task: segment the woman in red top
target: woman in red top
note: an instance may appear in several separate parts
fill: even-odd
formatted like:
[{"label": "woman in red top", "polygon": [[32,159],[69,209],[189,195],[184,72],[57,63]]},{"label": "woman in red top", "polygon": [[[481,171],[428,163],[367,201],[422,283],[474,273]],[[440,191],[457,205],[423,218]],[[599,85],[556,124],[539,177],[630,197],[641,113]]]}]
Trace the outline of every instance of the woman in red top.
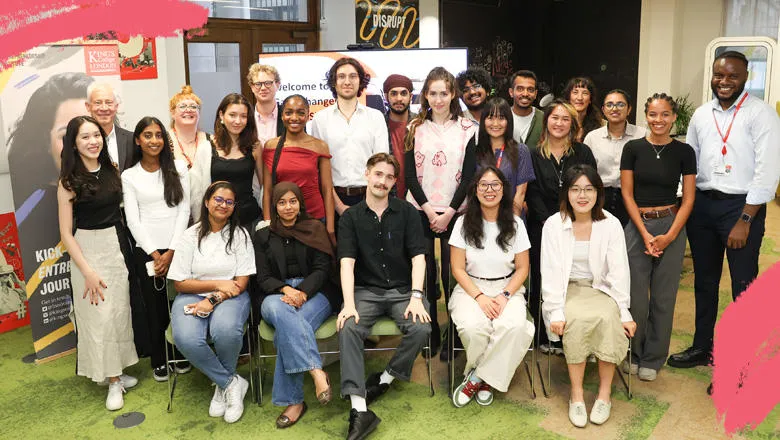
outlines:
[{"label": "woman in red top", "polygon": [[278,182],[285,181],[293,182],[299,186],[303,195],[308,214],[312,217],[325,220],[326,228],[331,240],[335,244],[335,226],[333,189],[329,148],[325,142],[306,133],[304,129],[309,119],[309,103],[303,96],[295,94],[288,97],[283,101],[281,108],[281,117],[285,130],[281,136],[267,141],[263,149],[264,177],[263,210],[265,220],[270,220],[270,200],[274,185]]}]

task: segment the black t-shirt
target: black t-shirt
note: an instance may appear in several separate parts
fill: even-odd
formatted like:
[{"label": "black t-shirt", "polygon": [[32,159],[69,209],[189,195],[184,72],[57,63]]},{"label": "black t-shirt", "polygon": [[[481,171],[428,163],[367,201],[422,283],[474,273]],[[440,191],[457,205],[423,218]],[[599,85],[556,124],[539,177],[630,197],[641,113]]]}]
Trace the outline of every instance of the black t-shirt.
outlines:
[{"label": "black t-shirt", "polygon": [[347,209],[339,220],[338,251],[338,258],[352,258],[356,260],[354,272],[355,285],[367,288],[380,294],[385,290],[397,289],[404,293],[411,288],[411,259],[417,255],[426,254],[426,250],[420,217],[416,208],[408,202],[390,196],[389,205],[382,214],[381,221],[368,206],[365,200]]},{"label": "black t-shirt", "polygon": [[671,205],[677,203],[677,190],[680,177],[686,175],[696,174],[697,168],[695,153],[691,145],[675,140],[664,146],[654,146],[643,138],[630,141],[624,147],[621,159],[621,170],[633,171],[634,185],[634,199],[639,207],[647,207]]},{"label": "black t-shirt", "polygon": [[[91,230],[103,229],[109,227],[117,225],[121,225],[122,221],[120,206],[122,199],[122,194],[121,189],[118,185],[112,190],[105,174],[115,170],[110,170],[101,170],[90,173],[95,177],[97,184],[96,193],[92,196],[81,200],[75,201],[73,205],[74,219],[74,227],[78,229]],[[101,171],[105,173],[101,176]]]}]

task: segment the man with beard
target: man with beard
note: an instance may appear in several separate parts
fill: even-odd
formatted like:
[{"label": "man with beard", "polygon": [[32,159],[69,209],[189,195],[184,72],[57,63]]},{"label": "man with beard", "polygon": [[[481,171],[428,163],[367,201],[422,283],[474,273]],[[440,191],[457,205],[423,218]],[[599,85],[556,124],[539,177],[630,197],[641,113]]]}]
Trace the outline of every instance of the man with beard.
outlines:
[{"label": "man with beard", "polygon": [[113,164],[117,167],[120,173],[131,166],[133,152],[134,148],[133,133],[116,125],[116,118],[119,102],[111,85],[103,82],[93,82],[87,89],[86,109],[105,131],[109,155]]},{"label": "man with beard", "polygon": [[780,175],[780,150],[776,144],[780,136],[780,120],[772,107],[744,90],[748,75],[748,60],[741,52],[727,51],[717,57],[713,65],[711,84],[715,99],[699,107],[691,118],[687,134],[687,142],[694,148],[698,162],[697,187],[694,207],[686,226],[693,259],[696,314],[696,328],[692,346],[682,352],[671,355],[667,364],[678,369],[710,364],[712,351],[714,328],[718,311],[719,287],[725,250],[731,278],[732,296],[734,300],[742,293],[758,274],[758,261],[762,239],[765,231],[766,203],[774,199]]},{"label": "man with beard", "polygon": [[479,125],[481,118],[483,109],[488,95],[492,89],[492,80],[489,73],[482,68],[474,67],[459,73],[456,79],[458,88],[461,92],[462,99],[468,110],[464,112],[463,116],[474,121]]},{"label": "man with beard", "polygon": [[535,108],[533,104],[537,96],[537,78],[534,72],[527,70],[520,70],[513,74],[509,83],[510,85],[509,94],[513,101],[512,109],[514,126],[513,137],[518,143],[524,144],[531,150],[535,149],[541,136],[543,123],[543,112]]},{"label": "man with beard", "polygon": [[400,168],[395,188],[397,197],[405,199],[406,189],[404,180],[405,176],[404,171],[404,140],[407,133],[407,126],[409,121],[416,116],[409,108],[412,99],[413,85],[411,81],[408,77],[398,74],[393,74],[388,76],[383,85],[383,89],[388,106],[388,110],[385,116],[388,128],[391,152],[399,162]]}]

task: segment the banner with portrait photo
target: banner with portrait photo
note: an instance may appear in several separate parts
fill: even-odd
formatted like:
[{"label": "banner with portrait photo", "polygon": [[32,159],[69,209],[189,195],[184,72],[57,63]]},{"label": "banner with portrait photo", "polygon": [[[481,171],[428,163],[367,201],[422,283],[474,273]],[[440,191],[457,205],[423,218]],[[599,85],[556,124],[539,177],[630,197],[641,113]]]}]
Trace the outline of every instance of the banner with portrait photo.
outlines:
[{"label": "banner with portrait photo", "polygon": [[355,0],[356,43],[373,43],[377,48],[386,49],[407,49],[419,47],[419,0]]},{"label": "banner with portrait photo", "polygon": [[96,80],[108,82],[118,91],[120,87],[119,66],[116,44],[90,45],[40,46],[22,55],[26,60],[24,64],[3,72],[3,77],[0,83],[0,105],[6,142],[0,155],[7,157],[29,306],[30,322],[37,361],[75,349],[76,341],[69,315],[71,307],[70,260],[60,239],[56,193],[61,159],[62,141],[67,124],[73,117],[88,114],[86,107],[87,87]]}]

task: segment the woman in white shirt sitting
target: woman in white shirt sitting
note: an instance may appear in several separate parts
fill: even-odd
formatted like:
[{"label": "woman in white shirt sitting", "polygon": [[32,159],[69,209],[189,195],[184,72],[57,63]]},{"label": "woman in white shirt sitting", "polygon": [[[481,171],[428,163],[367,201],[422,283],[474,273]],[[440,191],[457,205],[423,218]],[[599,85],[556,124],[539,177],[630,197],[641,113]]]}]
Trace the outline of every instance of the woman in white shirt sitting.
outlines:
[{"label": "woman in white shirt sitting", "polygon": [[526,319],[526,303],[523,295],[525,291],[523,284],[528,275],[530,242],[522,220],[513,214],[512,186],[501,171],[491,165],[479,170],[468,193],[469,199],[465,215],[457,219],[452,230],[450,243],[452,273],[458,283],[454,289],[449,302],[451,317],[457,328],[467,354],[465,379],[452,396],[454,406],[462,407],[475,398],[479,405],[489,405],[493,400],[493,389],[506,392],[516,369],[522,360],[533,340],[534,324]]},{"label": "woman in white shirt sitting", "polygon": [[583,384],[586,360],[591,353],[597,358],[600,382],[598,394],[590,415],[590,422],[601,425],[609,418],[611,407],[611,384],[616,364],[626,357],[628,346],[627,336],[633,336],[636,326],[629,311],[630,297],[629,291],[630,279],[625,240],[620,220],[603,210],[604,186],[596,170],[588,165],[576,165],[565,172],[560,197],[560,212],[549,217],[543,227],[541,255],[543,314],[551,342],[563,337],[563,348],[568,367],[571,384],[569,407],[569,419],[576,427],[586,427],[588,417],[584,401]]},{"label": "woman in white shirt sitting", "polygon": [[[135,265],[146,307],[146,320],[149,327],[151,348],[150,356],[154,380],[163,381],[168,379],[165,351],[167,347],[164,334],[169,322],[165,277],[173,257],[173,245],[186,228],[189,218],[189,191],[187,167],[183,161],[175,161],[164,125],[156,117],[145,117],[137,123],[134,133],[133,165],[122,173],[122,182],[124,206],[128,226],[136,242],[134,253]],[[185,360],[175,365],[179,373],[190,371],[190,366]]]},{"label": "woman in white shirt sitting", "polygon": [[[250,312],[250,298],[246,290],[250,276],[256,273],[253,249],[248,233],[238,223],[233,215],[236,202],[236,192],[228,181],[216,181],[206,189],[201,207],[200,221],[185,231],[175,245],[175,254],[168,272],[168,278],[175,281],[175,288],[179,293],[173,303],[171,317],[175,344],[193,365],[217,385],[209,409],[210,417],[223,417],[228,424],[237,421],[243,413],[243,400],[248,388],[248,382],[236,373],[237,360],[242,346],[243,328]],[[206,343],[213,341],[214,351]]]}]

